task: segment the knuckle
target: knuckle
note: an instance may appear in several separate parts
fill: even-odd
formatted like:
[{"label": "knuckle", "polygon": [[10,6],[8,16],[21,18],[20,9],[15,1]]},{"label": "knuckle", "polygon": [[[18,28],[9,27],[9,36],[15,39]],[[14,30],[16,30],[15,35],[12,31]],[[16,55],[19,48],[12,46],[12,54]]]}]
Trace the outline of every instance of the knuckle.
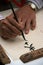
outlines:
[{"label": "knuckle", "polygon": [[22,31],[24,28],[24,26],[21,25],[20,28]]},{"label": "knuckle", "polygon": [[11,16],[7,16],[6,18],[7,20],[11,20],[12,17]]},{"label": "knuckle", "polygon": [[5,22],[4,21],[4,20],[5,19],[1,20],[1,23]]},{"label": "knuckle", "polygon": [[9,38],[10,37],[2,36],[1,36],[3,39],[8,40]]}]

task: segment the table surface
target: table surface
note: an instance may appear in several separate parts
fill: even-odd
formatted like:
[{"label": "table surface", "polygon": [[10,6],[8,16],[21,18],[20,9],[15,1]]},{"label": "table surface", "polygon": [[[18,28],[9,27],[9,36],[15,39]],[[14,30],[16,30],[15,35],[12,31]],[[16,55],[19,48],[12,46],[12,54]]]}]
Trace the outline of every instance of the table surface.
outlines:
[{"label": "table surface", "polygon": [[[24,48],[25,41],[23,40],[22,36],[19,36],[17,37],[13,40],[6,41],[4,40],[0,37],[0,44],[2,45],[6,52],[8,52],[8,53],[11,57],[13,60],[18,60],[21,55],[30,51],[28,48]],[[36,48],[35,49],[43,48],[43,10],[42,10],[38,12],[37,12],[36,16],[36,20],[37,24],[36,29],[33,31],[30,30],[30,32],[27,36],[26,34],[25,36],[28,41],[29,46],[32,42],[34,44],[32,45]],[[1,14],[5,17],[11,14],[11,10],[5,10],[7,11],[0,12],[0,14]]]}]

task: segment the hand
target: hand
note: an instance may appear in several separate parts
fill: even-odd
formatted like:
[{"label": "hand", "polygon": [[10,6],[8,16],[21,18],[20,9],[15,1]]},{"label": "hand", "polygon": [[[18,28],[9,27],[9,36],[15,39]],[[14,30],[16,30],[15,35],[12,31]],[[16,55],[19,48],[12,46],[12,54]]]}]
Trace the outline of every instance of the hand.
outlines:
[{"label": "hand", "polygon": [[[6,39],[10,39],[14,38],[20,34],[21,34],[19,30],[17,29],[16,29],[15,25],[17,25],[19,27],[15,20],[14,20],[12,16],[10,16],[11,20],[4,19],[0,21],[0,25],[1,23],[0,28],[0,36],[5,39],[8,40]],[[8,16],[8,18],[9,18],[9,17]]]},{"label": "hand", "polygon": [[30,29],[33,30],[35,29],[36,25],[36,12],[33,10],[32,9],[29,5],[26,5],[22,7],[22,8],[17,11],[16,12],[18,19],[20,26],[21,24],[21,29],[25,31],[26,34],[28,34]]},{"label": "hand", "polygon": [[[1,20],[1,36],[4,37],[5,39],[14,38],[22,33],[18,29],[20,29],[20,30],[25,31],[26,34],[28,34],[30,29],[34,30],[36,26],[36,15],[35,15],[35,11],[32,10],[29,5],[26,5],[24,6],[15,12],[16,13],[18,20],[18,24],[14,18],[13,14],[11,14],[10,16],[6,17],[6,19],[3,20]],[[17,29],[17,28],[19,28]]]}]

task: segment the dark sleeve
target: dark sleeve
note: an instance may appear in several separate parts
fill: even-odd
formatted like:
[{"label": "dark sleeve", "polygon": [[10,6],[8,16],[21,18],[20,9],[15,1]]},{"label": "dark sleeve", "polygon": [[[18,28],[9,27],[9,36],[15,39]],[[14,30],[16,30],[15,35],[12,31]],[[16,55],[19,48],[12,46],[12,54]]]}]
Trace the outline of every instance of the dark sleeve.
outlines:
[{"label": "dark sleeve", "polygon": [[9,9],[9,4],[4,1],[5,0],[0,0],[0,11],[2,11],[8,9]]}]

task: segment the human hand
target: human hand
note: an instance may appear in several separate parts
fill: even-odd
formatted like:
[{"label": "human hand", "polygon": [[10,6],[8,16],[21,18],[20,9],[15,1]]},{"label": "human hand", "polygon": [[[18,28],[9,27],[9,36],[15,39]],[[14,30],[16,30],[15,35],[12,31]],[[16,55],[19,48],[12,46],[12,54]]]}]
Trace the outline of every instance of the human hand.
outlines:
[{"label": "human hand", "polygon": [[29,5],[26,5],[24,6],[17,11],[16,10],[16,14],[18,18],[19,24],[21,25],[21,29],[24,31],[25,31],[26,34],[28,34],[30,29],[33,30],[35,29],[36,25],[36,12],[33,10],[32,9]]},{"label": "human hand", "polygon": [[12,19],[11,20],[5,19],[1,20],[0,23],[0,36],[3,38],[7,40],[7,39],[11,39],[16,37],[17,36],[21,34],[20,31],[14,26],[17,25],[19,27],[15,20],[14,20],[12,16],[7,17]]},{"label": "human hand", "polygon": [[[18,20],[18,24],[14,18],[13,14],[12,14],[9,16],[5,18],[7,19],[1,20],[1,26],[2,24],[1,29],[1,34],[2,32],[1,37],[2,35],[5,39],[9,38],[7,39],[12,38],[14,38],[19,35],[21,34],[19,30],[17,30],[19,29],[23,31],[25,31],[26,34],[28,34],[30,29],[34,30],[36,26],[36,18],[35,11],[32,10],[29,5],[26,5],[24,6],[15,12],[17,16]],[[15,26],[16,26],[16,27],[15,28]],[[17,28],[18,28],[18,29],[17,29]]]}]

